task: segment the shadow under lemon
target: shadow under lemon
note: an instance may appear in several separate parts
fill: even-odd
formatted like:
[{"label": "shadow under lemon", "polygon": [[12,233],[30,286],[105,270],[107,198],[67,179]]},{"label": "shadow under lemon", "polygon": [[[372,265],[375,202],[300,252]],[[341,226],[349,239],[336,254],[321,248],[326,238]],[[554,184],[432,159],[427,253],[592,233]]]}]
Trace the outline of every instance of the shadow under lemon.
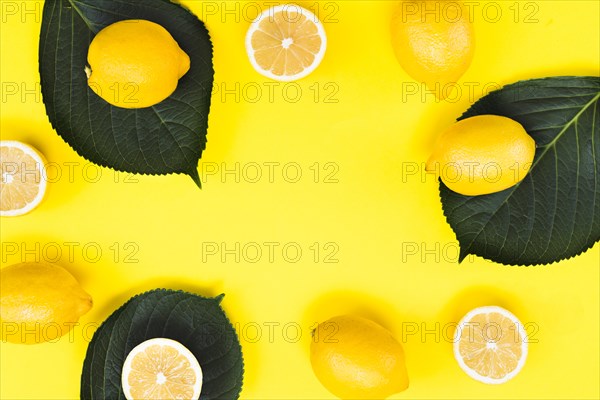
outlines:
[{"label": "shadow under lemon", "polygon": [[[99,303],[95,315],[99,320],[99,324],[105,321],[112,313],[118,309],[134,296],[159,288],[175,290],[179,290],[199,295],[204,297],[213,298],[224,292],[218,290],[223,287],[223,282],[217,282],[210,284],[200,285],[194,284],[181,280],[165,277],[156,277],[130,287],[129,289],[114,296],[107,301],[103,302],[101,306]],[[223,299],[226,300],[227,296]]]},{"label": "shadow under lemon", "polygon": [[438,315],[438,320],[442,322],[453,323],[457,323],[470,311],[476,308],[486,306],[498,306],[507,309],[519,317],[525,312],[522,307],[512,294],[496,287],[483,285],[469,288],[460,292],[448,302]]},{"label": "shadow under lemon", "polygon": [[[354,291],[341,291],[341,290],[324,294],[308,306],[302,318],[301,325],[308,327],[314,327],[319,323],[323,322],[335,316],[348,314],[355,315],[372,320],[391,332],[394,332],[395,321],[397,317],[393,304],[387,302],[379,298],[367,294]],[[311,339],[311,335],[307,335],[302,339],[307,343],[304,350],[307,356],[309,353],[308,345]]]}]

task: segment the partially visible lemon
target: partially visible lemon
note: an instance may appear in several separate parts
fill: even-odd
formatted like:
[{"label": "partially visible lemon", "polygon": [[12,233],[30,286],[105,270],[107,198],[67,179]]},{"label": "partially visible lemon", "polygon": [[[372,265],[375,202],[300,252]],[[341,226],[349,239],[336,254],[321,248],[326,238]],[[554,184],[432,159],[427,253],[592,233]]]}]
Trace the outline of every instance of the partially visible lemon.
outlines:
[{"label": "partially visible lemon", "polygon": [[16,141],[0,141],[0,216],[17,216],[25,214],[31,211],[41,203],[44,197],[47,185],[45,171],[46,160],[42,154],[32,147],[24,143]]},{"label": "partially visible lemon", "polygon": [[325,31],[322,24],[312,12],[294,4],[287,4],[270,8],[261,13],[252,23],[246,35],[246,49],[250,62],[256,71],[269,78],[281,81],[293,81],[303,78],[315,70],[323,59],[325,53],[327,41]]},{"label": "partially visible lemon", "polygon": [[168,399],[195,400],[199,398],[203,381],[203,376],[201,368],[195,356],[184,346],[180,343],[171,339],[163,338],[154,338],[145,341],[136,346],[127,356],[122,369],[122,385],[125,396],[128,400],[163,400]]},{"label": "partially visible lemon", "polygon": [[452,86],[445,87],[449,84],[453,84],[463,75],[470,65],[474,54],[474,31],[467,8],[461,1],[431,1],[403,1],[392,19],[391,27],[392,37],[392,43],[396,57],[403,68],[411,77],[418,81],[423,82],[441,99],[447,97],[452,91]]},{"label": "partially visible lemon", "polygon": [[535,141],[527,133],[521,124],[507,117],[492,115],[481,115],[458,121],[450,127],[440,136],[426,165],[426,170],[437,172],[446,186],[457,193],[470,196],[488,194],[504,190],[513,186],[525,178],[531,167],[534,158],[536,146]]},{"label": "partially visible lemon", "polygon": [[180,47],[168,31],[160,25],[146,20],[125,20],[111,24],[100,31],[91,42],[88,52],[89,67],[86,71],[90,88],[97,94],[112,105],[125,108],[142,108],[154,105],[169,97],[176,89],[180,78],[184,76],[190,68],[190,58]]},{"label": "partially visible lemon", "polygon": [[527,335],[524,327],[517,317],[505,309],[497,306],[478,307],[465,315],[459,323],[454,337],[454,354],[459,365],[470,377],[481,382],[489,384],[498,384],[506,382],[518,374],[524,366],[528,351]]},{"label": "partially visible lemon", "polygon": [[14,343],[34,344],[55,340],[69,332],[75,325],[81,316],[89,311],[92,306],[92,297],[83,290],[75,278],[66,270],[59,266],[47,263],[22,263],[3,268],[0,272],[0,320],[2,336],[2,340]]},{"label": "partially visible lemon", "polygon": [[408,380],[403,349],[400,343],[394,338],[390,332],[374,322],[357,316],[345,315],[332,318],[318,325],[313,333],[310,354],[313,371],[319,380],[331,393],[343,399],[383,399],[408,388]]}]

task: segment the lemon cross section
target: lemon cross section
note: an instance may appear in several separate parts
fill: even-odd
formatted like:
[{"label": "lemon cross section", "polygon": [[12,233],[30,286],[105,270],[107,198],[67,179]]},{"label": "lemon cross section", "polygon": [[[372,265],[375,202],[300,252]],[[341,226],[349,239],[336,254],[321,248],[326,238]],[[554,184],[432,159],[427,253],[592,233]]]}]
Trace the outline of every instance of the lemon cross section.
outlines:
[{"label": "lemon cross section", "polygon": [[154,338],[145,341],[135,347],[128,355],[122,368],[122,386],[127,400],[148,400],[171,399],[194,400],[199,399],[202,386],[203,378],[202,370],[196,358],[187,348],[177,341],[166,338]]},{"label": "lemon cross section", "polygon": [[42,154],[31,146],[17,141],[0,141],[0,216],[17,216],[25,214],[31,211],[41,203],[45,195],[47,183],[45,169],[46,160]]},{"label": "lemon cross section", "polygon": [[253,21],[246,35],[246,48],[250,62],[256,71],[269,78],[280,81],[294,81],[305,77],[314,71],[324,58],[327,42],[325,31],[322,24],[312,12],[296,5],[280,5],[264,11]]},{"label": "lemon cross section", "polygon": [[507,382],[519,373],[524,366],[528,351],[528,345],[527,334],[523,325],[515,316],[506,309],[496,306],[487,306],[474,309],[465,315],[459,323],[454,337],[454,355],[461,369],[474,379],[487,384],[499,384]]}]

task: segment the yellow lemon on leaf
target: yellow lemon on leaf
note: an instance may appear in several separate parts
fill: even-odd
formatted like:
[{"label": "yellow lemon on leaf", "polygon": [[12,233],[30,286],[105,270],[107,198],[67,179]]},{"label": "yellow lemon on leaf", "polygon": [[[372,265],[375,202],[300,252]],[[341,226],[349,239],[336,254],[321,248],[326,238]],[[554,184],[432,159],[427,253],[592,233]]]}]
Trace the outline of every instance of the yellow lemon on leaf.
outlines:
[{"label": "yellow lemon on leaf", "polygon": [[125,20],[111,24],[100,31],[91,42],[88,52],[88,84],[92,90],[110,104],[125,108],[141,108],[153,106],[167,98],[176,90],[179,79],[185,75],[190,68],[190,58],[180,47],[168,31],[160,25],[146,20]]},{"label": "yellow lemon on leaf", "polygon": [[536,145],[533,139],[518,122],[506,117],[493,115],[479,115],[456,122],[441,134],[426,165],[426,170],[438,173],[445,186],[458,193],[470,196],[488,194],[504,190],[513,186],[523,180],[531,168],[535,153]]}]

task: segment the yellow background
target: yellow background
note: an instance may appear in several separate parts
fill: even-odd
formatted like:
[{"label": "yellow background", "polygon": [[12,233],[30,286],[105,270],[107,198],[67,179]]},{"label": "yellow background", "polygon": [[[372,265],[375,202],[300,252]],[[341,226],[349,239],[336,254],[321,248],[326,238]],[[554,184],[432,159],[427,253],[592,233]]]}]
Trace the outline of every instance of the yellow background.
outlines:
[{"label": "yellow background", "polygon": [[[308,354],[310,327],[335,314],[354,312],[377,320],[403,341],[411,383],[407,391],[393,398],[537,398],[599,399],[599,245],[578,257],[555,265],[531,268],[506,267],[472,257],[458,265],[455,236],[443,218],[434,177],[403,173],[425,161],[436,135],[482,95],[483,86],[554,75],[598,75],[600,58],[598,1],[496,2],[482,14],[487,2],[475,2],[476,55],[460,84],[464,92],[451,102],[435,102],[398,66],[389,41],[389,21],[397,2],[385,1],[298,2],[319,12],[330,41],[322,66],[295,86],[275,85],[272,100],[265,80],[252,69],[245,55],[244,35],[259,3],[181,1],[206,22],[214,41],[215,87],[231,92],[215,91],[209,121],[208,146],[200,165],[204,188],[200,191],[187,176],[131,177],[89,165],[62,141],[49,125],[39,91],[28,94],[39,83],[37,53],[42,2],[0,2],[4,11],[1,24],[2,138],[28,142],[43,152],[58,172],[43,204],[28,216],[1,220],[2,267],[28,257],[55,258],[57,245],[63,250],[59,263],[68,268],[94,297],[95,305],[68,339],[37,346],[1,344],[0,397],[6,399],[78,399],[80,372],[90,334],[111,312],[134,294],[156,287],[180,288],[206,295],[226,294],[223,305],[230,319],[239,326],[245,360],[244,399],[332,399],[312,374]],[[508,384],[490,387],[466,377],[454,360],[445,327],[474,306],[491,304],[506,306],[526,324],[533,340],[524,370]],[[248,250],[238,260],[202,253],[211,242]],[[211,170],[234,169],[238,162],[242,175],[206,175]],[[405,335],[415,327],[435,331],[438,322],[440,335]],[[251,244],[258,243],[265,252],[254,264]],[[264,242],[279,242],[271,263]],[[293,264],[293,245],[303,250],[301,259]],[[334,250],[337,263],[325,263],[325,256]],[[262,180],[252,183],[257,167],[261,165]],[[278,163],[271,181],[267,163]],[[334,182],[325,183],[326,173],[334,171]],[[18,254],[6,254],[7,246],[16,246]],[[298,166],[303,177],[291,184]],[[17,13],[5,8],[7,3],[17,4]],[[304,336],[293,344],[298,326]],[[299,86],[302,92],[296,104],[292,102]],[[288,243],[287,261],[280,250]],[[468,85],[474,88],[474,99],[467,94]],[[70,261],[68,245],[76,249]],[[40,11],[23,15],[26,8]],[[496,9],[503,13],[496,23]]]}]

